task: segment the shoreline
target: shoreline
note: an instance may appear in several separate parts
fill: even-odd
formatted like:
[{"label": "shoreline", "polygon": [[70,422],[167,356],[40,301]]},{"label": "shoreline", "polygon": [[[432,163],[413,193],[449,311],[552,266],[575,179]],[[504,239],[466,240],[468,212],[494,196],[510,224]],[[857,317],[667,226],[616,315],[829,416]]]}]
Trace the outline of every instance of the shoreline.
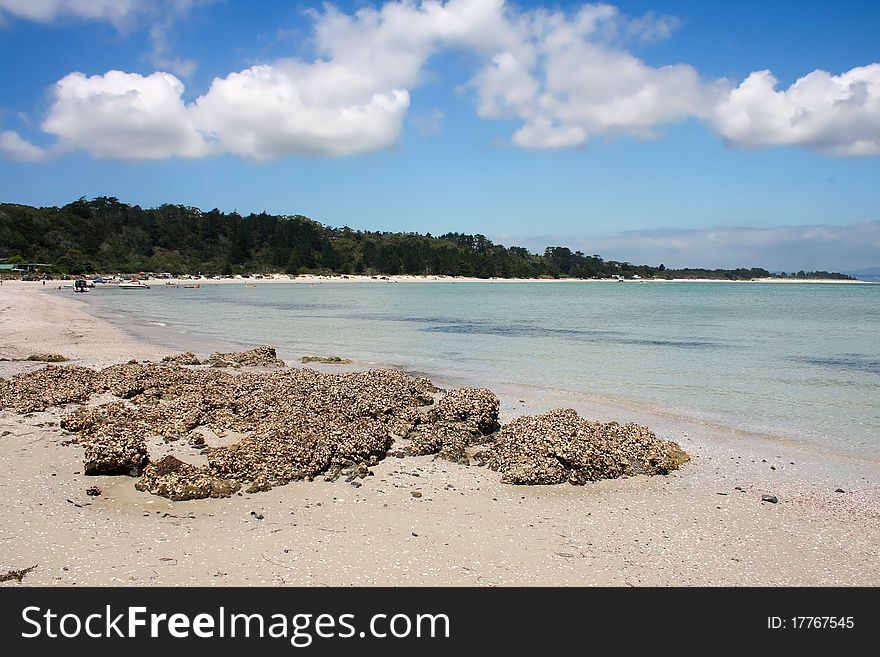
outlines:
[{"label": "shoreline", "polygon": [[[880,585],[875,566],[880,538],[880,490],[877,463],[843,463],[825,454],[808,454],[794,446],[745,437],[672,417],[645,423],[660,435],[678,441],[694,460],[672,475],[600,481],[586,486],[513,486],[499,483],[497,473],[425,457],[383,460],[363,487],[354,489],[342,483],[296,482],[266,492],[220,500],[174,502],[137,492],[130,477],[83,477],[80,447],[61,445],[63,435],[49,425],[61,416],[55,409],[26,418],[0,410],[2,441],[0,504],[0,569],[41,565],[25,579],[25,584],[50,585],[254,584],[521,585]],[[46,294],[26,283],[0,287],[0,357],[23,358],[33,352],[58,352],[72,358],[72,364],[96,367],[133,358],[157,360],[170,350],[137,341],[110,324],[88,315],[75,299]],[[494,391],[502,398],[502,422],[572,400],[564,395],[527,395],[520,388]],[[44,363],[0,361],[0,376],[40,368]],[[101,497],[87,498],[84,489],[93,483],[104,489]],[[760,502],[763,492],[779,495],[779,505]],[[250,512],[259,511],[267,520],[257,522]]]},{"label": "shoreline", "polygon": [[[494,277],[482,278],[469,276],[399,274],[393,275],[337,274],[276,274],[242,276],[238,274],[216,278],[203,277],[199,278],[176,277],[170,278],[142,278],[149,285],[196,285],[239,284],[250,285],[287,283],[314,284],[325,282],[352,283],[572,283],[711,283],[734,284],[759,284],[880,285],[880,281],[830,279],[784,278],[727,279],[721,278],[641,278],[635,279],[619,278],[510,278]],[[23,281],[19,279],[3,279],[5,284],[39,285],[39,281]],[[60,284],[71,287],[75,277],[69,277],[69,281],[53,278],[49,282],[56,287]],[[117,276],[126,279],[132,278],[139,279],[137,275],[105,274],[97,277],[106,278]]]},{"label": "shoreline", "polygon": [[185,278],[159,279],[145,279],[152,285],[175,284],[179,285],[188,284],[210,285],[223,284],[302,283],[336,282],[343,283],[523,283],[610,283],[614,282],[635,283],[713,283],[736,284],[752,283],[763,284],[845,284],[880,285],[880,282],[859,280],[774,278],[747,279],[739,280],[707,278],[689,278],[659,279],[655,278],[623,279],[606,278],[598,279],[566,278],[505,278],[495,277],[483,278],[463,276],[435,275],[379,275],[335,274],[331,275],[309,274],[290,275],[284,274],[269,274],[259,279],[237,275],[218,279],[210,278],[189,279]]}]

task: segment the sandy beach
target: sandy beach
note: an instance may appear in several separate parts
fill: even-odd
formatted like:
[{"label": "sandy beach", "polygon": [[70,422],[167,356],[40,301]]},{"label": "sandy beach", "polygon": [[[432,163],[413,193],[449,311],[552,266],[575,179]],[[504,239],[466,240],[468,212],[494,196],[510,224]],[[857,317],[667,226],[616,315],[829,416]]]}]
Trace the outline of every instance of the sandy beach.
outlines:
[{"label": "sandy beach", "polygon": [[[499,474],[484,467],[464,466],[430,456],[384,459],[357,488],[343,480],[290,483],[265,492],[179,502],[137,491],[134,477],[84,476],[82,448],[57,426],[66,411],[58,408],[22,415],[0,410],[0,573],[33,567],[21,584],[49,586],[245,585],[686,586],[880,585],[880,461],[822,452],[790,441],[774,441],[684,419],[589,405],[580,400],[527,396],[522,389],[499,389],[502,421],[571,404],[587,418],[634,420],[679,443],[693,459],[671,475],[629,477],[584,485],[520,486],[501,484]],[[61,353],[75,365],[100,367],[133,359],[156,361],[174,350],[136,341],[112,326],[88,315],[74,296],[27,282],[0,285],[0,360],[0,377],[38,369],[45,364],[19,360],[35,353]],[[196,463],[199,451],[184,443],[150,444],[151,460],[169,452]],[[764,494],[776,495],[778,503],[761,502]],[[102,489],[98,497],[85,493],[92,485]]]},{"label": "sandy beach", "polygon": [[251,285],[284,283],[317,284],[324,282],[345,283],[428,283],[444,282],[539,283],[556,283],[565,282],[573,284],[618,282],[637,283],[718,283],[743,284],[749,283],[770,284],[850,284],[873,285],[878,283],[858,280],[777,278],[765,278],[742,280],[699,278],[654,279],[650,278],[628,279],[605,278],[599,279],[571,278],[501,278],[497,277],[483,278],[464,276],[432,275],[402,275],[374,276],[353,274],[337,275],[303,274],[298,275],[272,274],[260,278],[235,276],[218,278],[202,278],[196,279],[174,278],[169,280],[151,279],[150,284],[162,285],[167,284],[251,284]]}]

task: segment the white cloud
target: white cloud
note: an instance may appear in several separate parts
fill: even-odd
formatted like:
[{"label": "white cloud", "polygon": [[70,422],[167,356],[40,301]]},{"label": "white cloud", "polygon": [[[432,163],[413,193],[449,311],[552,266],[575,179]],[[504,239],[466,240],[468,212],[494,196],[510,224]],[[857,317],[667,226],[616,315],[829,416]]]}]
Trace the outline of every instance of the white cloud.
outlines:
[{"label": "white cloud", "polygon": [[[191,104],[183,102],[183,83],[169,72],[143,76],[115,71],[89,78],[73,73],[58,82],[44,130],[57,136],[64,148],[81,148],[95,156],[131,159],[202,156],[227,152],[259,160],[295,155],[339,156],[389,147],[398,138],[414,89],[422,83],[430,57],[438,52],[463,51],[479,62],[469,83],[479,117],[518,120],[510,139],[517,146],[534,149],[577,147],[600,135],[656,139],[662,126],[694,118],[707,122],[732,145],[743,147],[782,145],[801,146],[834,155],[880,155],[880,64],[857,68],[837,76],[817,70],[778,92],[775,78],[767,71],[753,73],[737,87],[725,80],[706,80],[688,63],[651,66],[629,51],[631,45],[669,38],[680,22],[673,17],[648,14],[629,18],[609,4],[583,5],[569,10],[518,9],[502,0],[400,0],[346,14],[330,6],[313,12],[315,60],[281,59],[216,77],[208,90]],[[0,13],[48,22],[67,15],[116,23],[141,14],[151,22],[152,60],[157,67],[185,77],[193,73],[195,62],[170,55],[168,32],[176,19],[204,0],[0,0]]]},{"label": "white cloud", "polygon": [[495,54],[471,82],[478,96],[478,112],[484,117],[511,116],[521,119],[524,125],[513,134],[512,142],[526,148],[558,148],[584,144],[592,134],[623,134],[644,138],[656,137],[656,126],[703,115],[721,89],[719,85],[704,83],[693,67],[681,64],[659,67],[649,66],[621,47],[620,42],[634,39],[648,41],[667,37],[677,23],[671,18],[649,15],[629,21],[613,7],[606,5],[586,5],[571,13],[535,10],[522,14],[519,19],[524,39],[515,43],[513,48]]},{"label": "white cloud", "polygon": [[378,149],[394,142],[409,104],[409,93],[402,89],[379,89],[359,71],[333,62],[317,62],[311,65],[291,60],[273,65],[256,66],[214,81],[207,94],[197,99],[192,114],[201,128],[212,135],[221,150],[260,160],[295,154],[324,155],[344,155]]},{"label": "white cloud", "polygon": [[790,145],[804,146],[828,154],[848,156],[880,155],[880,63],[856,68],[836,76],[818,69],[801,78],[785,90],[776,90],[777,81],[770,71],[754,72],[715,107],[714,122],[719,133],[733,145],[743,147]]},{"label": "white cloud", "polygon": [[0,16],[7,15],[36,22],[49,23],[60,19],[69,18],[107,22],[117,27],[122,27],[135,15],[151,10],[155,3],[148,0],[0,0]]},{"label": "white cloud", "polygon": [[40,147],[35,145],[21,137],[17,132],[11,131],[4,131],[0,133],[0,155],[9,160],[25,162],[38,162],[46,159],[47,155],[46,151]]},{"label": "white cloud", "polygon": [[88,77],[80,73],[72,73],[58,82],[53,89],[54,101],[42,126],[44,131],[57,137],[63,148],[84,150],[96,158],[129,159],[156,159],[172,157],[196,157],[208,154],[208,147],[182,100],[183,84],[173,75],[166,73],[154,73],[148,76],[111,70],[107,74]]}]

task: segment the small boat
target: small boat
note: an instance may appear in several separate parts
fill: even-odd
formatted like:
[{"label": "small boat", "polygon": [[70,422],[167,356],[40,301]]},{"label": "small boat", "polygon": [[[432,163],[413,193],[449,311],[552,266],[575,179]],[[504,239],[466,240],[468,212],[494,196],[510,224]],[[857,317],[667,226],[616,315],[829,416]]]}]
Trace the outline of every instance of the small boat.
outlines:
[{"label": "small boat", "polygon": [[116,286],[120,289],[150,289],[150,286],[136,279],[134,280],[121,282]]}]

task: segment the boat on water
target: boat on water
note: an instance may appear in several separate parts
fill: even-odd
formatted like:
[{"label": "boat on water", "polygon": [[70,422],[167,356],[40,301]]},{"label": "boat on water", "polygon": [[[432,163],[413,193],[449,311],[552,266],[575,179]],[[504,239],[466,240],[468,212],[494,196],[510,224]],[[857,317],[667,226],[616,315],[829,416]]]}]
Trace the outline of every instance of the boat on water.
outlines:
[{"label": "boat on water", "polygon": [[129,281],[125,281],[121,282],[116,286],[120,289],[150,289],[150,286],[138,280],[133,280]]}]

